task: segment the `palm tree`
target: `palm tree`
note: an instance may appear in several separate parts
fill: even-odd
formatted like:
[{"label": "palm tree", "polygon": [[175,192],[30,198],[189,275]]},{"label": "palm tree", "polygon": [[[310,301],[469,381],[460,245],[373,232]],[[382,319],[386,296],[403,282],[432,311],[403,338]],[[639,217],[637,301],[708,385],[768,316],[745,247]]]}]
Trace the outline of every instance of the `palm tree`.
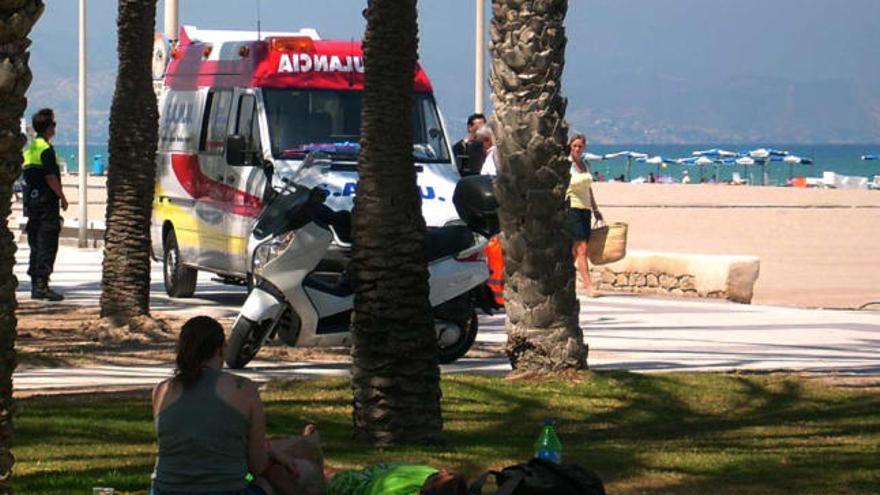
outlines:
[{"label": "palm tree", "polygon": [[413,77],[417,56],[417,21],[416,0],[371,0],[365,14],[368,20],[364,43],[365,81],[359,178],[353,220],[352,284],[355,291],[353,322],[352,373],[355,437],[377,445],[405,442],[431,442],[439,440],[442,429],[440,402],[438,351],[431,313],[424,243],[425,224],[421,212],[421,200],[416,183],[411,122],[413,99]]},{"label": "palm tree", "polygon": [[15,294],[17,279],[13,274],[16,246],[7,222],[11,212],[12,188],[21,171],[22,149],[27,142],[21,132],[21,121],[27,105],[26,92],[32,80],[32,75],[29,66],[29,33],[45,9],[43,0],[0,0],[0,220],[0,306],[0,495],[12,494],[11,478],[14,459],[10,450],[13,439],[13,424],[12,375],[16,365],[15,341],[17,320],[15,314],[16,303]]},{"label": "palm tree", "polygon": [[155,156],[158,139],[158,113],[156,97],[152,87],[151,64],[156,8],[156,0],[119,0],[117,25],[118,31],[118,72],[110,116],[106,222],[101,301],[101,316],[116,325],[124,325],[133,317],[149,315],[150,266],[150,226],[155,174]]},{"label": "palm tree", "polygon": [[567,0],[494,0],[490,49],[493,59],[490,79],[497,127],[498,149],[502,170],[496,182],[506,266],[505,302],[508,318],[507,323],[508,341],[505,349],[515,370],[557,371],[586,368],[587,349],[578,321],[579,305],[576,297],[573,261],[567,236],[563,234],[565,214],[564,196],[568,183],[570,165],[566,157],[567,124],[564,119],[567,101],[561,93],[566,37],[563,23],[567,9]]}]

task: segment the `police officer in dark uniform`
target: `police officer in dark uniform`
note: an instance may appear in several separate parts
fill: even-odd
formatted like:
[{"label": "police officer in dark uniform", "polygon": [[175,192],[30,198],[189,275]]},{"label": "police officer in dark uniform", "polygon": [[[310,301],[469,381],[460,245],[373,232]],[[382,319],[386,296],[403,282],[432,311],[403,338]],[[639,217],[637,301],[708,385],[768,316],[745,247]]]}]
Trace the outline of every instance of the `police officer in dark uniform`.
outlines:
[{"label": "police officer in dark uniform", "polygon": [[62,301],[64,296],[52,290],[48,286],[49,279],[54,267],[62,221],[59,208],[67,209],[68,204],[60,182],[60,173],[54,149],[50,143],[55,134],[56,123],[52,109],[42,109],[32,116],[32,124],[37,136],[24,150],[23,174],[24,178],[24,212],[28,219],[26,229],[30,251],[30,260],[28,272],[32,280],[31,299],[43,299],[51,301]]}]

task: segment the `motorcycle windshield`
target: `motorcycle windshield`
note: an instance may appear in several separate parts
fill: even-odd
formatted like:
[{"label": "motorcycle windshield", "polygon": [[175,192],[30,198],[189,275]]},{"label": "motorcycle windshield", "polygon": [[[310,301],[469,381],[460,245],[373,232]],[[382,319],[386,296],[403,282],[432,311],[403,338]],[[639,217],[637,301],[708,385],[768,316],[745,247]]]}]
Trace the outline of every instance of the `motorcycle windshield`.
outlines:
[{"label": "motorcycle windshield", "polygon": [[274,197],[264,208],[254,229],[254,234],[256,238],[260,239],[292,230],[296,228],[307,221],[307,214],[306,209],[310,199],[311,189],[300,187],[293,190],[288,189]]}]

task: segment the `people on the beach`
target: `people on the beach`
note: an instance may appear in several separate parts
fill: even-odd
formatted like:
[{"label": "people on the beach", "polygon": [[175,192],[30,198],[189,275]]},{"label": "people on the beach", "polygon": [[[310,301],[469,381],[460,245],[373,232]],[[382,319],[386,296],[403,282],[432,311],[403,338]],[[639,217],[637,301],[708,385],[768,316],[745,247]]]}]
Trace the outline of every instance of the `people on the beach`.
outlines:
[{"label": "people on the beach", "polygon": [[479,168],[482,163],[483,149],[476,140],[475,135],[476,130],[485,125],[487,121],[485,116],[481,113],[474,113],[467,118],[467,135],[453,145],[453,151],[458,169],[461,176],[471,175],[475,175],[479,174]]},{"label": "people on the beach", "polygon": [[32,125],[37,137],[25,148],[23,155],[23,212],[27,219],[26,230],[30,253],[28,273],[31,279],[31,298],[53,301],[60,301],[64,299],[63,295],[49,288],[49,280],[54,268],[62,222],[59,208],[67,211],[68,205],[60,180],[60,172],[55,152],[51,142],[56,132],[56,123],[53,110],[44,107],[32,116]]},{"label": "people on the beach", "polygon": [[462,476],[450,472],[444,469],[439,470],[428,466],[405,464],[379,464],[360,470],[346,471],[330,474],[327,486],[327,495],[467,495],[467,488],[465,480]]},{"label": "people on the beach", "polygon": [[567,226],[573,242],[572,253],[586,293],[590,297],[596,297],[600,294],[593,289],[589,271],[589,266],[587,257],[591,226],[591,216],[601,221],[603,217],[597,206],[592,189],[593,179],[589,163],[583,159],[583,155],[586,150],[587,140],[585,134],[573,134],[569,140],[570,158],[571,163],[570,172],[570,183],[565,196],[569,204],[567,215]]},{"label": "people on the beach", "polygon": [[687,170],[683,170],[685,171],[682,171],[682,181],[681,179],[682,184],[688,184],[692,181]]},{"label": "people on the beach", "polygon": [[656,177],[654,176],[653,172],[649,172],[648,182],[651,183],[656,183],[657,181]]},{"label": "people on the beach", "polygon": [[[189,320],[183,325],[178,341],[174,376],[159,383],[152,393],[152,407],[158,439],[158,456],[152,478],[152,495],[208,494],[271,495],[275,493],[266,477],[272,469],[284,469],[292,476],[297,476],[297,465],[274,453],[265,437],[266,422],[263,405],[256,385],[248,379],[221,371],[223,353],[226,345],[222,326],[214,318],[199,316]],[[256,476],[252,483],[245,480],[249,472]]]}]

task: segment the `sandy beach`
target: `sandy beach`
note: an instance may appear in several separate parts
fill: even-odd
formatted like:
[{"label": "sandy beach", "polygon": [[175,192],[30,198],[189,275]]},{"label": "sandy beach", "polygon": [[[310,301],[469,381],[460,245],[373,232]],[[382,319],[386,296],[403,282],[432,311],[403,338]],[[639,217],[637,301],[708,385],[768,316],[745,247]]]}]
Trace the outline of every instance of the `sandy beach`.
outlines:
[{"label": "sandy beach", "polygon": [[[710,185],[600,183],[596,185],[595,195],[607,221],[623,221],[629,224],[629,248],[686,253],[755,255],[760,257],[761,266],[753,303],[829,308],[856,308],[871,301],[880,301],[880,258],[877,247],[880,242],[880,191],[812,189]],[[869,309],[880,310],[880,304]]]},{"label": "sandy beach", "polygon": [[[595,190],[598,203],[607,220],[628,222],[629,226],[629,248],[635,249],[683,253],[756,255],[760,257],[761,267],[753,303],[829,308],[857,308],[869,302],[880,301],[880,257],[877,253],[880,242],[880,191],[813,189],[711,185],[598,183]],[[92,221],[104,222],[104,177],[89,177],[89,216]],[[77,214],[76,176],[65,176],[63,181],[71,203],[66,216],[73,219]],[[880,303],[868,309],[880,310]]]}]

